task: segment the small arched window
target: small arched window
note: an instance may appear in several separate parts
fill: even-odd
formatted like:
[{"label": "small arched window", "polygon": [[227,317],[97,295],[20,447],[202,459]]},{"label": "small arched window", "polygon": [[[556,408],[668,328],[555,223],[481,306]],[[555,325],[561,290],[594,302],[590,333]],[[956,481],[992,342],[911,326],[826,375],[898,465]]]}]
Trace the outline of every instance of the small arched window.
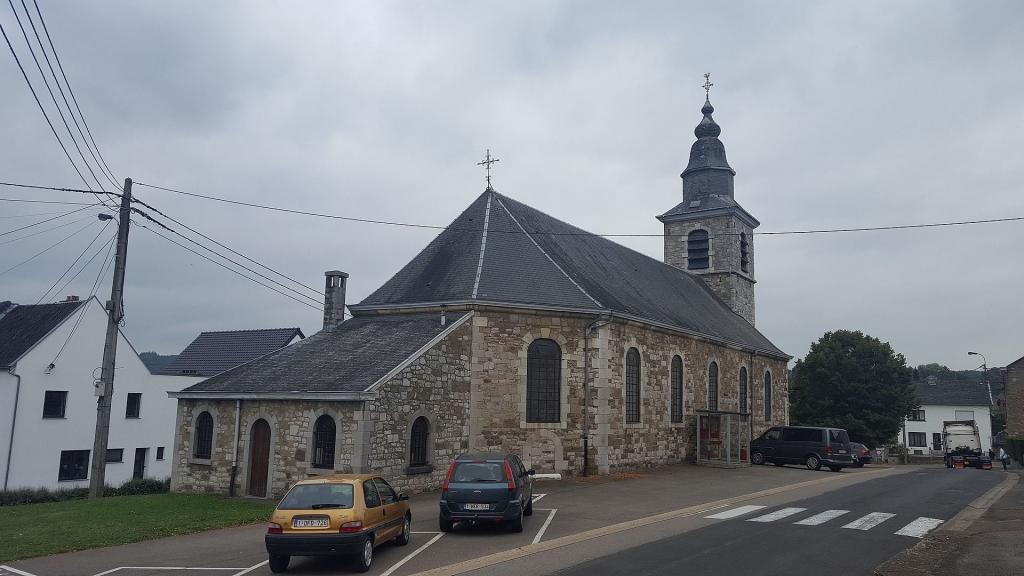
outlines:
[{"label": "small arched window", "polygon": [[748,237],[744,231],[740,236],[740,263],[741,271],[748,272],[749,264],[749,252]]},{"label": "small arched window", "polygon": [[410,467],[425,466],[429,464],[428,444],[430,433],[430,423],[426,417],[420,416],[414,422],[411,430],[409,463]]},{"label": "small arched window", "polygon": [[718,411],[718,382],[719,372],[717,362],[712,362],[709,367],[708,374],[708,410],[713,411]]},{"label": "small arched window", "polygon": [[747,412],[748,388],[748,375],[745,367],[740,367],[739,388],[739,410],[742,414]]},{"label": "small arched window", "polygon": [[213,433],[213,419],[209,412],[203,411],[198,417],[196,421],[195,436],[195,447],[193,453],[193,457],[199,459],[211,459],[212,455]]},{"label": "small arched window", "polygon": [[336,425],[333,418],[329,415],[322,415],[316,421],[314,427],[314,445],[311,466],[315,468],[325,468],[329,469],[334,467],[334,459],[336,436]]},{"label": "small arched window", "polygon": [[683,365],[681,357],[677,355],[673,357],[671,365],[670,383],[671,387],[671,422],[683,422],[683,416],[684,405],[683,394]]},{"label": "small arched window", "polygon": [[765,406],[764,413],[766,422],[770,421],[772,417],[772,380],[770,372],[765,372],[764,381],[764,392]]},{"label": "small arched window", "polygon": [[641,376],[640,355],[636,348],[630,348],[627,353],[626,358],[625,398],[626,402],[626,423],[640,423],[640,380]]},{"label": "small arched window", "polygon": [[561,350],[556,342],[546,339],[536,339],[529,345],[527,353],[527,377],[526,422],[557,423],[561,420],[560,398],[561,394],[561,378],[560,374],[561,358]]},{"label": "small arched window", "polygon": [[687,241],[687,268],[691,270],[696,269],[705,269],[709,267],[709,236],[707,230],[694,230],[688,234]]}]

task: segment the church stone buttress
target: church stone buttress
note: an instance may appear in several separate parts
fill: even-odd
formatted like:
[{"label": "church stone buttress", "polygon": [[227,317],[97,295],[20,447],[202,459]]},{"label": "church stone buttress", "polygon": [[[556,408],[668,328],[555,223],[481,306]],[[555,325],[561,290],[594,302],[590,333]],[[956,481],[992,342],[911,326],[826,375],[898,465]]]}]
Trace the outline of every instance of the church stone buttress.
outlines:
[{"label": "church stone buttress", "polygon": [[683,202],[657,218],[664,224],[665,263],[697,275],[736,313],[753,325],[755,321],[754,288],[755,281],[753,231],[760,223],[736,202],[734,195],[734,172],[727,162],[724,144],[718,139],[721,129],[712,118],[713,108],[708,99],[702,108],[703,118],[694,131],[697,140],[692,146],[688,165],[681,175],[683,187]]}]

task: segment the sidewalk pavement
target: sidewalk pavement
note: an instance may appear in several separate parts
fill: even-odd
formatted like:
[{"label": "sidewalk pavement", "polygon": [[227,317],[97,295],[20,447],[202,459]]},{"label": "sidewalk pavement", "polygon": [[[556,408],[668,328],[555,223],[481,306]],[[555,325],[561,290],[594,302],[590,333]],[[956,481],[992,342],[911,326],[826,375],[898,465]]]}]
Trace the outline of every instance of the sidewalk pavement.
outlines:
[{"label": "sidewalk pavement", "polygon": [[[1004,472],[998,464],[993,473],[1017,476],[1016,481],[1008,490],[975,520],[957,522],[956,518],[948,522],[948,526],[933,532],[918,545],[901,553],[874,571],[875,576],[942,576],[954,574],[958,576],[995,576],[1024,574],[1024,469],[1016,462],[1010,471]],[[982,471],[968,470],[950,470],[951,473],[976,473]],[[969,517],[973,511],[970,507],[965,512]]]}]

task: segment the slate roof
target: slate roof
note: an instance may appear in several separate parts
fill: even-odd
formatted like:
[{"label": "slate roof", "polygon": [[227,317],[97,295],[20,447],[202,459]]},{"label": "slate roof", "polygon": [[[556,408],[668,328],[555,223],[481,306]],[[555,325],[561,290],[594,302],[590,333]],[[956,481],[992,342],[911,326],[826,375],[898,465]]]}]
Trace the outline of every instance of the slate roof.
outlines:
[{"label": "slate roof", "polygon": [[920,401],[921,405],[977,406],[990,406],[990,400],[987,385],[983,382],[976,382],[948,380],[932,380],[933,384],[926,380],[915,382],[916,394]]},{"label": "slate roof", "polygon": [[300,328],[284,328],[280,329],[267,329],[209,332],[203,332],[184,350],[163,369],[162,374],[169,375],[183,375],[213,376],[240,365],[266,355],[285,346],[296,336],[303,337]]},{"label": "slate roof", "polygon": [[440,314],[400,314],[353,318],[333,328],[325,329],[299,342],[186,388],[181,394],[209,392],[216,393],[327,393],[364,391],[444,331],[471,314],[467,313],[460,316],[450,315],[445,326],[440,326]]},{"label": "slate roof", "polygon": [[496,303],[592,312],[610,312],[753,349],[775,357],[789,358],[743,318],[736,314],[709,289],[700,278],[618,244],[568,224],[492,190],[488,189],[407,265],[360,304],[348,306],[355,313],[377,309],[448,303]]},{"label": "slate roof", "polygon": [[4,302],[0,309],[7,308],[7,312],[0,316],[0,368],[9,368],[23,355],[87,301],[76,301],[34,305],[14,305],[9,302]]}]

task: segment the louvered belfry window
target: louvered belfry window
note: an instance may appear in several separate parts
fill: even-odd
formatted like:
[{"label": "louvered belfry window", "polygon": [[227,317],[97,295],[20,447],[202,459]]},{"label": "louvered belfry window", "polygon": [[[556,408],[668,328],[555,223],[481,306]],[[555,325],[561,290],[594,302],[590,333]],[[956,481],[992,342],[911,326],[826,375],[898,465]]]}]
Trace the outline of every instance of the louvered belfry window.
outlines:
[{"label": "louvered belfry window", "polygon": [[410,460],[409,465],[412,467],[428,465],[428,443],[430,428],[428,418],[421,416],[414,421],[411,432],[410,445]]},{"label": "louvered belfry window", "polygon": [[314,424],[313,453],[311,463],[311,467],[330,469],[334,467],[334,459],[336,436],[336,425],[333,418],[326,414],[319,417]]},{"label": "louvered belfry window", "polygon": [[705,269],[709,267],[709,236],[707,230],[694,230],[688,234],[687,241],[687,268],[691,270],[696,269]]},{"label": "louvered belfry window", "polygon": [[536,339],[529,345],[527,353],[527,380],[526,421],[532,423],[558,423],[561,419],[560,397],[561,393],[561,350],[557,343],[548,339]]},{"label": "louvered belfry window", "polygon": [[640,423],[640,380],[641,376],[640,355],[636,348],[630,348],[627,353],[626,358],[626,372],[625,385],[626,407],[626,423]]},{"label": "louvered belfry window", "polygon": [[740,266],[742,272],[748,272],[749,264],[749,250],[748,239],[745,232],[740,234]]},{"label": "louvered belfry window", "polygon": [[210,459],[212,454],[213,426],[213,419],[209,412],[203,411],[198,417],[196,422],[195,437],[195,447],[193,453],[193,458],[204,459]]},{"label": "louvered belfry window", "polygon": [[683,422],[683,416],[684,405],[683,396],[683,366],[682,359],[678,355],[673,357],[671,365],[670,383],[671,385],[671,422]]},{"label": "louvered belfry window", "polygon": [[719,376],[717,363],[713,362],[709,365],[708,378],[708,410],[713,411],[718,411],[718,376]]},{"label": "louvered belfry window", "polygon": [[748,375],[745,367],[740,367],[739,394],[739,410],[742,414],[747,412],[748,388]]},{"label": "louvered belfry window", "polygon": [[764,379],[765,389],[764,387],[765,408],[764,413],[766,422],[771,420],[772,416],[772,385],[770,372],[766,372]]}]

